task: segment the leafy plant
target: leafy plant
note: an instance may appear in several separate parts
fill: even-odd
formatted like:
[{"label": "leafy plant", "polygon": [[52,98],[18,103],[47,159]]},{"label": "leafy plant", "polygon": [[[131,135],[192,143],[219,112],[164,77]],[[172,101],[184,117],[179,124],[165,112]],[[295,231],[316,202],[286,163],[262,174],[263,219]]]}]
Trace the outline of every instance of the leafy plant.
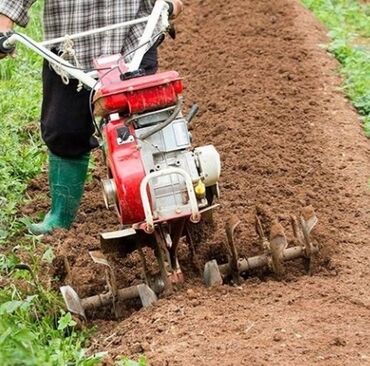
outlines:
[{"label": "leafy plant", "polygon": [[116,362],[116,366],[147,366],[148,364],[147,359],[143,356],[142,356],[137,360],[139,361],[136,361],[129,359],[126,357],[122,358]]},{"label": "leafy plant", "polygon": [[[0,90],[2,97],[0,101],[0,108],[2,119],[2,131],[0,138],[0,243],[5,241],[19,226],[16,217],[17,208],[22,199],[28,181],[39,173],[45,160],[45,156],[39,136],[39,129],[37,121],[39,117],[41,94],[40,72],[42,60],[32,52],[19,45],[17,49],[17,57],[13,59],[8,59],[0,61]],[[41,17],[40,17],[42,2],[38,2],[34,7],[31,14],[32,22],[26,31],[32,38],[41,39],[42,34]]]},{"label": "leafy plant", "polygon": [[9,289],[0,291],[0,364],[5,366],[18,365],[43,365],[47,366],[72,365],[90,366],[99,364],[101,359],[100,355],[86,357],[83,347],[87,334],[75,332],[74,328],[76,324],[70,313],[58,313],[55,306],[55,296],[50,293],[44,293],[23,298],[18,289]]},{"label": "leafy plant", "polygon": [[[87,356],[84,350],[85,343],[89,336],[89,332],[76,331],[74,321],[69,313],[61,312],[61,301],[59,295],[44,288],[39,283],[37,271],[41,262],[50,263],[54,255],[51,248],[46,248],[41,258],[35,256],[31,264],[32,270],[17,270],[21,262],[15,251],[0,253],[0,274],[6,281],[13,280],[13,284],[0,288],[0,366],[26,365],[39,366],[60,366],[71,365],[92,366],[100,363],[101,355]],[[32,52],[19,45],[16,58],[0,61],[0,105],[2,130],[0,137],[0,243],[9,243],[10,239],[19,229],[22,223],[16,216],[18,208],[24,198],[24,192],[30,179],[39,174],[45,161],[46,154],[40,139],[38,122],[40,110],[41,92],[41,77],[40,73],[42,60]],[[26,31],[32,38],[40,40],[42,36],[41,15],[43,2],[38,2],[32,7],[31,16],[32,22]],[[28,249],[31,253],[39,243],[35,238],[19,238],[23,252]]]},{"label": "leafy plant", "polygon": [[342,64],[341,72],[344,77],[344,89],[350,99],[358,110],[363,116],[365,133],[370,137],[370,4],[361,2],[354,0],[301,0],[305,5],[314,12],[319,19],[330,29],[329,35],[332,40],[328,48]]}]

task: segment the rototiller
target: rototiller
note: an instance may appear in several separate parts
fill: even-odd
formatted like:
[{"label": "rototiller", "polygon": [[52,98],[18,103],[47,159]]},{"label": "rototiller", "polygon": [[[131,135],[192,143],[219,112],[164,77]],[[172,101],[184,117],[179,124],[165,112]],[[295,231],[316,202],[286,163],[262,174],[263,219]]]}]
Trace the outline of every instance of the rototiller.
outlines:
[{"label": "rototiller", "polygon": [[[85,312],[103,305],[111,305],[116,314],[116,302],[139,297],[144,307],[152,304],[157,298],[156,294],[171,290],[172,285],[184,281],[177,257],[177,251],[180,240],[185,237],[192,251],[191,226],[210,216],[218,204],[214,202],[219,196],[220,156],[212,145],[193,148],[188,126],[197,111],[193,107],[185,118],[182,113],[183,101],[183,84],[178,72],[171,71],[143,77],[138,70],[144,54],[159,36],[169,30],[168,5],[162,0],[157,0],[150,16],[131,21],[39,43],[19,33],[12,33],[0,41],[0,49],[4,52],[13,48],[18,40],[48,60],[63,78],[74,77],[92,90],[91,99],[94,118],[100,118],[99,130],[102,136],[102,144],[107,167],[107,178],[102,180],[104,200],[107,207],[116,210],[123,230],[100,234],[101,250],[90,252],[93,261],[105,267],[108,289],[106,293],[81,299],[70,285],[61,287],[62,294],[69,311],[85,317]],[[288,248],[284,235],[268,241],[257,218],[257,230],[263,242],[265,252],[262,256],[239,260],[233,239],[235,223],[228,224],[227,229],[229,248],[229,263],[220,266],[214,261],[206,264],[205,277],[207,285],[219,284],[228,276],[238,279],[240,274],[251,269],[268,265],[277,272],[284,260],[300,257],[310,258],[317,249],[309,241],[309,234],[317,220],[313,212],[311,218],[303,217],[293,223],[299,243],[298,247]],[[95,72],[85,72],[57,56],[44,46],[70,41],[76,38],[135,24],[141,22],[147,23],[137,48],[131,52],[132,58],[128,64],[121,54],[103,57],[95,60]],[[121,255],[127,255],[137,250],[142,260],[143,284],[125,288],[118,288],[113,269],[104,254],[117,249]],[[152,248],[157,262],[154,273],[152,263],[148,263],[145,247]]]},{"label": "rototiller", "polygon": [[[116,302],[139,296],[144,307],[156,300],[156,293],[171,289],[172,284],[184,281],[177,257],[177,248],[181,238],[188,236],[188,224],[200,222],[202,214],[215,208],[214,198],[218,197],[218,182],[220,174],[220,156],[212,145],[193,148],[188,124],[196,112],[196,108],[192,108],[187,118],[182,115],[183,99],[183,83],[178,73],[171,71],[148,76],[142,75],[138,69],[145,52],[157,39],[159,34],[164,34],[169,29],[168,6],[163,0],[157,0],[150,16],[132,21],[41,43],[37,43],[22,34],[14,33],[1,43],[2,49],[11,49],[16,41],[20,41],[47,59],[64,78],[75,77],[92,90],[92,102],[94,118],[101,118],[99,129],[102,136],[104,152],[107,165],[107,178],[102,180],[104,200],[107,207],[116,210],[123,230],[101,234],[101,250],[89,253],[95,262],[106,266],[109,292],[81,300],[71,286],[62,286],[61,291],[69,311],[85,316],[85,310],[110,303],[115,307]],[[121,54],[102,57],[95,61],[96,73],[86,73],[52,53],[44,46],[67,41],[71,42],[75,38],[134,24],[146,21],[146,26],[137,48],[132,54],[131,62],[127,63]],[[103,253],[117,248],[121,255],[138,250],[142,259],[144,284],[122,289],[117,288],[114,273]],[[151,275],[143,247],[153,248],[158,264],[159,275]]]}]

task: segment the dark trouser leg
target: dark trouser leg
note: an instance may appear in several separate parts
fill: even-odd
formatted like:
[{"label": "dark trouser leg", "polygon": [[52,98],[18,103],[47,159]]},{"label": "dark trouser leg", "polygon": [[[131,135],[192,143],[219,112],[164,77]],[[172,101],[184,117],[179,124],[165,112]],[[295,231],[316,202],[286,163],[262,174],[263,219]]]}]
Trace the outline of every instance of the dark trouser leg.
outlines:
[{"label": "dark trouser leg", "polygon": [[48,62],[45,62],[43,68],[43,98],[41,116],[41,131],[43,139],[49,149],[54,154],[66,158],[77,158],[89,152],[93,148],[97,146],[97,140],[93,137],[94,129],[89,108],[89,99],[90,91],[83,88],[80,92],[77,91],[78,80],[71,79],[68,85],[63,84],[61,78],[49,66]]},{"label": "dark trouser leg", "polygon": [[61,78],[51,69],[45,61],[43,69],[43,97],[41,121],[41,128],[42,136],[49,149],[49,183],[51,199],[51,208],[41,223],[29,225],[30,232],[36,235],[48,233],[57,228],[69,228],[73,222],[79,206],[87,173],[90,150],[98,145],[93,135],[94,129],[89,110],[89,91],[84,89],[77,93],[77,81],[72,79],[68,85],[63,84]]}]

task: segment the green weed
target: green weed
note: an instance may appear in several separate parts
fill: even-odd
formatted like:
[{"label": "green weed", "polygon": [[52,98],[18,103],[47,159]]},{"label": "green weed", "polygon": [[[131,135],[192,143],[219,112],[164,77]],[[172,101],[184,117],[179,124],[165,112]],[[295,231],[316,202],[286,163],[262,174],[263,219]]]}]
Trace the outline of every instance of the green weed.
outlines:
[{"label": "green weed", "polygon": [[122,358],[116,362],[116,366],[147,366],[148,364],[147,359],[143,356],[136,361],[131,360],[126,357]]},{"label": "green weed", "polygon": [[23,365],[40,365],[51,366],[72,365],[91,366],[99,364],[101,360],[101,354],[88,357],[84,353],[83,348],[87,333],[77,333],[74,329],[76,324],[72,318],[70,313],[56,312],[56,304],[58,300],[50,293],[45,292],[30,296],[22,297],[21,293],[15,288],[0,291],[0,364],[4,366]]},{"label": "green weed", "polygon": [[[11,284],[0,289],[0,365],[8,366],[15,365],[28,365],[36,366],[40,365],[53,366],[75,365],[88,366],[98,365],[103,355],[99,354],[91,356],[85,355],[84,346],[91,332],[87,330],[82,332],[75,330],[76,323],[72,318],[71,314],[61,310],[63,306],[59,294],[44,288],[41,283],[38,274],[43,263],[51,263],[54,257],[52,249],[46,246],[42,255],[31,257],[31,265],[24,265],[15,253],[0,254],[0,278]],[[28,248],[28,252],[32,252],[38,244],[34,242]]]},{"label": "green weed", "polygon": [[[41,93],[40,74],[42,60],[32,52],[19,45],[17,49],[17,57],[13,59],[8,59],[0,61],[0,92],[3,97],[0,100],[0,108],[2,119],[2,131],[0,138],[0,243],[6,240],[18,228],[19,224],[16,219],[17,205],[22,201],[24,192],[28,181],[39,173],[45,160],[45,156],[39,136],[38,122],[40,110]],[[35,5],[31,12],[32,22],[25,32],[33,38],[42,39],[42,29],[40,17],[42,2]]]},{"label": "green weed", "polygon": [[301,0],[329,29],[329,35],[332,40],[328,48],[342,64],[341,72],[344,77],[344,88],[346,93],[363,117],[365,133],[370,137],[370,5],[353,0]]},{"label": "green weed", "polygon": [[[75,330],[75,323],[70,314],[61,311],[62,307],[60,296],[42,286],[38,278],[38,271],[43,263],[51,263],[54,255],[52,249],[47,247],[43,254],[39,257],[32,254],[40,243],[36,238],[24,237],[18,245],[13,245],[13,252],[0,253],[0,275],[2,286],[0,290],[0,365],[5,366],[23,365],[42,366],[58,366],[73,365],[90,366],[98,364],[101,358],[99,355],[88,357],[83,348],[90,333]],[[23,224],[24,219],[17,219],[16,214],[19,206],[24,198],[24,194],[28,181],[40,173],[46,157],[45,150],[39,137],[39,120],[41,96],[41,58],[22,46],[18,46],[16,58],[0,61],[0,106],[1,118],[0,153],[0,244],[9,243],[11,238]],[[32,22],[26,30],[21,29],[37,41],[42,38],[41,14],[43,2],[37,2],[33,7],[31,13]],[[22,266],[16,254],[17,246],[22,250],[23,254],[29,254],[31,266]]]}]

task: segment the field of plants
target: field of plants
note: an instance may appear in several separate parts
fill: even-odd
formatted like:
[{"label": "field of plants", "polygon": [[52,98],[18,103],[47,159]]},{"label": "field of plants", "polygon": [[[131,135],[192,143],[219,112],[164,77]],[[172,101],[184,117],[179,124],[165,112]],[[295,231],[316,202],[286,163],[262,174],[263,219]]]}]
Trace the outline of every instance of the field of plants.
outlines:
[{"label": "field of plants", "polygon": [[312,0],[303,0],[304,4],[315,13],[318,18],[326,25],[329,30],[329,36],[333,39],[328,48],[337,58],[342,63],[341,72],[344,77],[344,90],[358,110],[364,117],[364,127],[368,136],[370,133],[370,121],[369,117],[370,113],[370,47],[369,43],[370,31],[370,5],[360,1],[334,1]]},{"label": "field of plants", "polygon": [[[64,281],[56,266],[58,258],[66,253],[72,258],[75,287],[80,295],[92,295],[95,289],[102,288],[103,274],[90,262],[87,250],[99,244],[98,234],[117,227],[115,213],[108,214],[101,199],[99,176],[101,169],[98,159],[91,170],[79,216],[72,230],[41,238],[29,235],[24,228],[28,222],[41,218],[47,206],[46,150],[39,136],[39,117],[41,97],[41,59],[22,47],[18,47],[16,58],[0,61],[0,80],[2,128],[0,146],[0,365],[181,365],[308,364],[332,365],[345,364],[362,365],[370,362],[369,234],[370,230],[370,144],[366,137],[370,132],[370,3],[359,0],[239,0],[233,6],[221,0],[185,0],[185,11],[177,23],[177,42],[167,41],[161,50],[161,70],[178,69],[186,85],[185,97],[188,103],[197,102],[201,109],[193,129],[194,142],[200,145],[213,143],[220,152],[222,161],[221,207],[215,218],[218,228],[198,249],[199,261],[203,263],[224,253],[224,219],[235,214],[243,220],[238,239],[240,254],[255,254],[254,212],[258,207],[284,218],[304,205],[313,204],[320,220],[314,236],[322,249],[312,277],[305,276],[300,264],[296,264],[284,280],[279,282],[269,273],[258,273],[237,287],[223,286],[209,290],[202,285],[199,276],[189,274],[183,289],[145,310],[126,309],[121,320],[99,316],[83,326],[64,309],[58,288]],[[42,39],[42,1],[32,7],[31,23],[25,32],[35,39]],[[131,277],[132,267],[120,268],[122,278]],[[182,265],[187,266],[185,253],[180,259]]]},{"label": "field of plants", "polygon": [[[0,302],[0,365],[65,365],[69,364],[88,365],[98,364],[99,357],[86,357],[82,348],[89,332],[76,332],[72,329],[75,324],[69,313],[65,313],[59,295],[43,283],[38,276],[44,265],[51,262],[53,255],[52,249],[24,232],[24,227],[29,219],[19,213],[19,209],[28,199],[26,189],[31,179],[41,174],[46,157],[46,150],[41,143],[39,135],[39,120],[41,97],[41,59],[23,47],[18,47],[16,58],[2,61],[0,68],[0,88],[2,96],[0,103],[3,129],[0,138],[0,241],[1,245],[0,264],[1,275]],[[31,16],[32,20],[27,30],[27,34],[36,39],[42,39],[42,25],[41,21],[42,3],[38,3],[32,10]],[[17,270],[16,266],[26,259],[32,271]]]}]

